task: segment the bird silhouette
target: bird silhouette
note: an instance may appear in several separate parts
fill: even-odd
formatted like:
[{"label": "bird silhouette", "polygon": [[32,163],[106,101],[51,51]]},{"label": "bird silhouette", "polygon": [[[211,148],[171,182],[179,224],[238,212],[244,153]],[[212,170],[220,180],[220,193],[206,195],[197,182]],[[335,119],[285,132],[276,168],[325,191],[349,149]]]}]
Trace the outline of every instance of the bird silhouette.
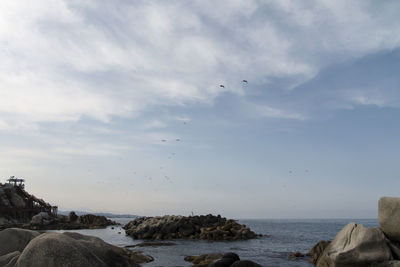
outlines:
[{"label": "bird silhouette", "polygon": [[243,83],[248,83],[248,81],[246,80],[242,80]]},{"label": "bird silhouette", "polygon": [[222,88],[225,88],[225,86],[221,84],[222,85],[218,85]]}]

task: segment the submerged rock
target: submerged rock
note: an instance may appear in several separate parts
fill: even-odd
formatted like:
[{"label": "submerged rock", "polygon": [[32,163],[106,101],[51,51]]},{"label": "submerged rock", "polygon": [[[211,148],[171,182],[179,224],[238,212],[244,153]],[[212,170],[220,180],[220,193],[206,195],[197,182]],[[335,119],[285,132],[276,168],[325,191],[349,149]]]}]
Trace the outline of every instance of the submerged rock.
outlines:
[{"label": "submerged rock", "polygon": [[183,216],[142,217],[135,219],[124,226],[126,233],[136,239],[157,239],[155,240],[180,238],[193,239],[218,240],[243,240],[257,237],[257,235],[244,225],[242,225],[233,220],[229,220],[220,216],[207,215],[205,216],[191,216],[187,217]]},{"label": "submerged rock", "polygon": [[339,232],[331,243],[326,247],[316,263],[317,267],[344,267],[365,266],[369,266],[373,263],[388,261],[393,259],[390,247],[388,245],[388,241],[382,231],[378,228],[365,228],[364,226],[353,223],[349,223]]}]

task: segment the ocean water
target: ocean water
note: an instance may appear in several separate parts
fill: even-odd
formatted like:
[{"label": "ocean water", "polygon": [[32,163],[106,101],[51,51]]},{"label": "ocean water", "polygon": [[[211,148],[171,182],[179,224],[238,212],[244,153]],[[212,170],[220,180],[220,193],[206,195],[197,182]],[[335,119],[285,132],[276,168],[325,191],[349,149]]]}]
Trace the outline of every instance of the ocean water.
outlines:
[{"label": "ocean water", "polygon": [[[185,256],[209,253],[217,253],[234,252],[238,254],[241,259],[247,259],[252,260],[264,266],[315,266],[304,259],[299,259],[293,260],[288,257],[289,253],[299,251],[305,254],[308,250],[320,240],[331,240],[348,222],[355,222],[363,225],[367,227],[378,227],[378,219],[239,219],[239,223],[248,225],[255,232],[264,236],[253,240],[228,242],[218,241],[188,240],[170,240],[177,245],[172,246],[148,247],[134,248],[132,249],[142,251],[154,257],[155,261],[142,265],[145,267],[151,267],[162,266],[166,267],[177,266],[190,266],[191,264],[183,260]],[[116,226],[113,230],[110,226],[105,229],[83,230],[72,230],[75,232],[99,237],[109,243],[122,247],[137,244],[143,242],[143,240],[134,240],[129,236],[127,236],[121,226]],[[127,218],[113,219],[124,225],[131,220]]]}]

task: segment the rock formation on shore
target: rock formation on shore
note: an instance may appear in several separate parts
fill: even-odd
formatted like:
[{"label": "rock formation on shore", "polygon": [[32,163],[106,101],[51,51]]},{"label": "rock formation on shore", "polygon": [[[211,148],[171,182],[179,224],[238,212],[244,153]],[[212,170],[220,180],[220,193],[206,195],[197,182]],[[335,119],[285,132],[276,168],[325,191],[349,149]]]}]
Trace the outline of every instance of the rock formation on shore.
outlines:
[{"label": "rock formation on shore", "polygon": [[136,218],[124,226],[126,233],[136,239],[153,239],[157,240],[181,238],[190,239],[219,240],[244,240],[257,237],[257,235],[244,225],[242,225],[233,220],[229,220],[220,216],[221,215],[215,216],[211,215],[199,216],[173,216],[151,217],[146,217]]},{"label": "rock formation on shore", "polygon": [[0,230],[5,228],[16,227],[37,230],[73,229],[83,229],[104,228],[109,225],[117,224],[103,216],[98,216],[90,214],[78,216],[72,211],[69,216],[59,215],[52,211],[53,207],[42,199],[37,198],[26,191],[25,190],[23,185],[5,184],[0,184]]},{"label": "rock formation on shore", "polygon": [[69,216],[60,215],[56,216],[51,216],[45,212],[41,212],[33,217],[29,224],[23,225],[23,228],[34,230],[52,230],[61,229],[65,230],[84,229],[93,229],[104,228],[110,225],[116,225],[117,223],[106,218],[107,217],[89,214],[78,216],[73,212],[70,212]]},{"label": "rock formation on shore", "polygon": [[354,223],[350,223],[343,228],[330,243],[325,241],[321,241],[312,248],[307,255],[311,257],[310,261],[314,263],[318,267],[347,267],[360,266],[383,267],[400,267],[400,243],[398,243],[400,236],[400,198],[389,198],[385,197],[380,199],[378,211],[379,222],[381,227],[369,228]]},{"label": "rock formation on shore", "polygon": [[84,266],[93,266],[108,267],[112,266],[119,267],[137,267],[141,263],[152,261],[154,259],[147,255],[111,245],[96,237],[83,235],[76,233],[45,233],[41,234],[35,231],[15,228],[11,228],[0,231],[0,266],[15,267],[40,267],[44,266],[51,267]]},{"label": "rock formation on shore", "polygon": [[230,252],[223,255],[218,253],[216,254],[206,254],[195,256],[188,256],[184,258],[184,260],[193,263],[192,267],[261,267],[261,265],[249,260],[241,260],[239,256],[235,253]]}]

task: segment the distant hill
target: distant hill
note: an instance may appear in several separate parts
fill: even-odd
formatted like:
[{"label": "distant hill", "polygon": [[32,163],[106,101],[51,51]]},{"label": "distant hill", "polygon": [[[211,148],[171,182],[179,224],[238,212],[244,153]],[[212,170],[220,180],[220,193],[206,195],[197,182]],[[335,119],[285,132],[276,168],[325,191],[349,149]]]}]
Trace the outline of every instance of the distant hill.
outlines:
[{"label": "distant hill", "polygon": [[[98,212],[80,211],[74,211],[76,214],[77,215],[79,216],[87,214],[91,214],[99,216],[104,216],[108,218],[134,218],[139,217],[141,216],[130,214],[118,214],[102,212]],[[67,215],[71,212],[69,211],[58,211],[58,214],[65,215]]]}]

